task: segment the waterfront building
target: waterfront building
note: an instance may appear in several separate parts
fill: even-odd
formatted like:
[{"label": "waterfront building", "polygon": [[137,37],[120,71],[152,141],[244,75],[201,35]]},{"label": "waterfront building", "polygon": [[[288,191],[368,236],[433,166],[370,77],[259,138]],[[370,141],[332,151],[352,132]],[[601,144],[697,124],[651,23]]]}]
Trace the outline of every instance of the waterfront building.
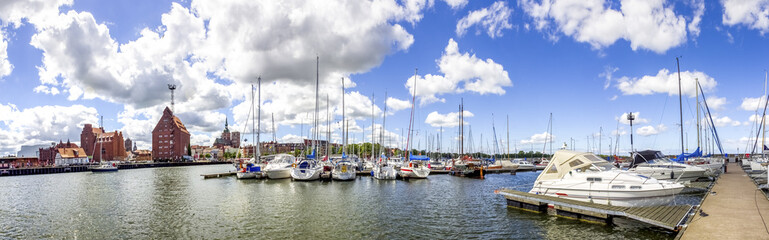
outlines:
[{"label": "waterfront building", "polygon": [[39,149],[42,148],[46,148],[51,146],[53,144],[41,144],[37,145],[22,145],[20,151],[15,155],[18,157],[30,157],[39,158]]},{"label": "waterfront building", "polygon": [[152,132],[152,159],[156,161],[182,161],[187,154],[190,141],[190,134],[180,119],[174,115],[170,108],[166,107],[161,118],[159,120]]},{"label": "waterfront building", "polygon": [[84,150],[86,154],[92,157],[92,161],[97,161],[101,160],[106,161],[124,161],[127,157],[125,144],[122,133],[117,131],[111,132],[106,132],[102,127],[98,128],[93,128],[91,124],[85,124],[81,133],[81,146]]},{"label": "waterfront building", "polygon": [[83,148],[59,148],[55,157],[55,166],[64,166],[76,164],[85,164],[89,162],[87,154]]},{"label": "waterfront building", "polygon": [[37,167],[44,166],[39,160],[38,158],[32,157],[16,157],[10,156],[8,157],[0,157],[0,169],[18,168],[27,167]]},{"label": "waterfront building", "polygon": [[226,146],[228,147],[239,148],[240,146],[240,133],[238,132],[230,132],[230,131],[228,127],[228,121],[229,120],[225,119],[225,127],[222,133],[221,132],[221,137],[215,139],[213,146],[217,148],[222,148]]},{"label": "waterfront building", "polygon": [[131,152],[136,151],[135,146],[135,145],[131,139],[130,138],[130,137],[126,139],[124,144],[124,148],[126,151]]},{"label": "waterfront building", "polygon": [[79,148],[75,143],[71,143],[69,139],[65,144],[60,139],[60,143],[53,145],[53,143],[50,147],[38,148],[39,156],[38,158],[41,165],[50,165],[55,164],[55,160],[60,148]]}]

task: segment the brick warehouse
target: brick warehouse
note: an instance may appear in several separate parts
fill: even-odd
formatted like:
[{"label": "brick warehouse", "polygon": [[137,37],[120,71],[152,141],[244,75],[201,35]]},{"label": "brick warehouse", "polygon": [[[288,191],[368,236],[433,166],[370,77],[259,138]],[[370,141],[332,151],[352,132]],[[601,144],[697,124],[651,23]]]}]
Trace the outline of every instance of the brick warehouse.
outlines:
[{"label": "brick warehouse", "polygon": [[113,132],[105,132],[103,128],[93,128],[91,124],[85,124],[82,132],[81,133],[81,146],[85,151],[87,155],[92,156],[92,161],[97,161],[101,160],[108,161],[121,161],[126,159],[127,157],[124,140],[122,132],[115,131]]},{"label": "brick warehouse", "polygon": [[178,117],[174,116],[173,112],[166,106],[162,116],[155,127],[152,132],[152,159],[156,161],[161,160],[181,161],[186,154],[190,141],[190,134],[184,125]]}]

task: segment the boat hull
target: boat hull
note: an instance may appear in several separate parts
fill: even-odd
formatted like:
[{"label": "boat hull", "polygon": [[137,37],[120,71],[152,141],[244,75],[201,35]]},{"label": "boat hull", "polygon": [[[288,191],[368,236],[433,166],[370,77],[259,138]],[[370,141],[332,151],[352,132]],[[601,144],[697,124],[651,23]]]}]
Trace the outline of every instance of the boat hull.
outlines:
[{"label": "boat hull", "polygon": [[402,167],[400,171],[400,173],[401,177],[406,179],[410,178],[419,179],[423,179],[427,178],[430,173],[430,169],[428,168],[414,168]]},{"label": "boat hull", "polygon": [[322,172],[322,168],[316,168],[312,169],[292,169],[290,174],[291,176],[294,180],[303,181],[309,181],[318,180],[320,177],[320,173]]},{"label": "boat hull", "polygon": [[253,179],[257,178],[257,172],[237,172],[236,175],[237,179]]},{"label": "boat hull", "polygon": [[373,171],[372,170],[374,179],[385,180],[393,180],[397,178],[398,172],[394,167],[390,166],[385,166],[383,167],[375,167]]},{"label": "boat hull", "polygon": [[291,178],[291,169],[289,168],[283,168],[281,169],[275,169],[265,170],[266,176],[270,179],[282,179]]},{"label": "boat hull", "polygon": [[116,172],[119,170],[116,168],[91,168],[93,169],[89,169],[93,172]]},{"label": "boat hull", "polygon": [[555,186],[549,187],[546,185],[540,185],[533,188],[530,193],[581,201],[614,206],[632,207],[643,206],[656,206],[669,204],[675,198],[675,194],[680,193],[684,187],[678,187],[640,191],[619,191],[587,189],[561,188]]},{"label": "boat hull", "polygon": [[337,169],[333,170],[331,175],[333,180],[343,181],[347,181],[354,180],[356,177],[356,172],[352,171],[348,171],[344,172],[340,171],[336,171],[336,170]]}]

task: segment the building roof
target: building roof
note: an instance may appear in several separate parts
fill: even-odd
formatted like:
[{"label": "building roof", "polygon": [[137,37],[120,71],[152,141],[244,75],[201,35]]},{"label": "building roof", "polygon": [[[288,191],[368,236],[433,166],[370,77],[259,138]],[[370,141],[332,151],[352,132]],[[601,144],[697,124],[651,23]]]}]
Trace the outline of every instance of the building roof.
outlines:
[{"label": "building roof", "polygon": [[87,157],[85,150],[82,149],[84,148],[59,148],[58,151],[62,158],[80,158]]}]

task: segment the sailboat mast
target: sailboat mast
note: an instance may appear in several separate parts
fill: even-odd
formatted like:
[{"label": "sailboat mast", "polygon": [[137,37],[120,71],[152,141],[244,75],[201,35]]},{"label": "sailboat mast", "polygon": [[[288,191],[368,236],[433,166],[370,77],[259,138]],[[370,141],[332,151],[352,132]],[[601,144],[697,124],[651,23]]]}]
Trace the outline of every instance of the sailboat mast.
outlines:
[{"label": "sailboat mast", "polygon": [[506,158],[509,159],[510,150],[509,147],[510,140],[509,137],[509,115],[507,115],[506,118],[506,126],[507,138],[506,147],[507,149],[506,154]]},{"label": "sailboat mast", "polygon": [[257,128],[258,130],[256,134],[256,149],[257,153],[256,162],[260,162],[261,153],[259,145],[260,143],[261,121],[261,77],[258,77],[257,82],[258,90],[257,111],[257,116],[258,116],[256,121],[257,123]]},{"label": "sailboat mast", "polygon": [[[387,111],[387,102],[386,104],[387,98],[387,90],[385,93],[385,106],[383,116],[383,120],[382,127],[380,135],[380,146],[384,146],[386,144],[384,143],[385,139],[384,135],[386,132],[385,127]],[[380,153],[384,153],[386,149],[387,148],[384,147],[380,148]]]},{"label": "sailboat mast", "polygon": [[700,123],[700,111],[699,92],[699,85],[698,78],[695,78],[696,90],[695,88],[696,100],[696,112],[697,116],[696,118],[697,124],[696,122],[697,132],[697,149],[700,149],[701,145],[701,136],[700,132],[701,128]]},{"label": "sailboat mast", "polygon": [[326,156],[330,158],[330,140],[331,132],[330,123],[329,104],[329,97],[327,93],[327,124],[326,128],[327,132],[326,151]]},{"label": "sailboat mast", "polygon": [[[314,152],[318,152],[316,150],[316,146],[318,117],[318,113],[319,107],[318,103],[319,91],[319,56],[316,56],[316,81],[315,102],[315,106],[313,131],[312,148]],[[317,157],[315,156],[317,160]]]},{"label": "sailboat mast", "polygon": [[684,154],[684,142],[683,126],[682,105],[682,100],[681,87],[680,66],[679,59],[680,58],[676,57],[678,73],[679,87],[679,101],[680,125],[681,145],[681,154]]},{"label": "sailboat mast", "polygon": [[410,150],[410,146],[411,142],[410,142],[412,135],[412,129],[414,114],[415,103],[416,93],[416,84],[418,79],[417,77],[417,73],[418,69],[416,68],[415,67],[413,90],[411,114],[409,124],[408,135],[406,145],[406,152],[407,150],[406,157],[406,161],[410,160],[409,154]]},{"label": "sailboat mast", "polygon": [[375,133],[375,127],[374,122],[375,124],[374,113],[374,93],[372,93],[371,104],[372,102],[371,108],[372,112],[371,113],[371,118],[372,122],[371,129],[372,134],[371,139],[371,155],[370,159],[373,160],[374,158]]},{"label": "sailboat mast", "polygon": [[[254,140],[256,139],[255,120],[255,111],[253,111],[254,107],[255,98],[254,91],[254,87],[252,83],[251,85],[252,104],[251,107],[252,111],[251,112],[252,116],[251,116],[254,121],[252,121],[252,140]],[[254,159],[256,159],[258,141],[254,141],[256,142],[252,143],[254,150],[253,148]]]},{"label": "sailboat mast", "polygon": [[345,101],[344,103],[345,96],[345,92],[344,77],[341,78],[342,88],[342,119],[343,127],[342,132],[343,130],[343,137],[342,135],[343,141],[343,148],[342,152],[344,156],[345,152],[346,154],[348,137],[347,132],[347,123],[345,117]]}]

